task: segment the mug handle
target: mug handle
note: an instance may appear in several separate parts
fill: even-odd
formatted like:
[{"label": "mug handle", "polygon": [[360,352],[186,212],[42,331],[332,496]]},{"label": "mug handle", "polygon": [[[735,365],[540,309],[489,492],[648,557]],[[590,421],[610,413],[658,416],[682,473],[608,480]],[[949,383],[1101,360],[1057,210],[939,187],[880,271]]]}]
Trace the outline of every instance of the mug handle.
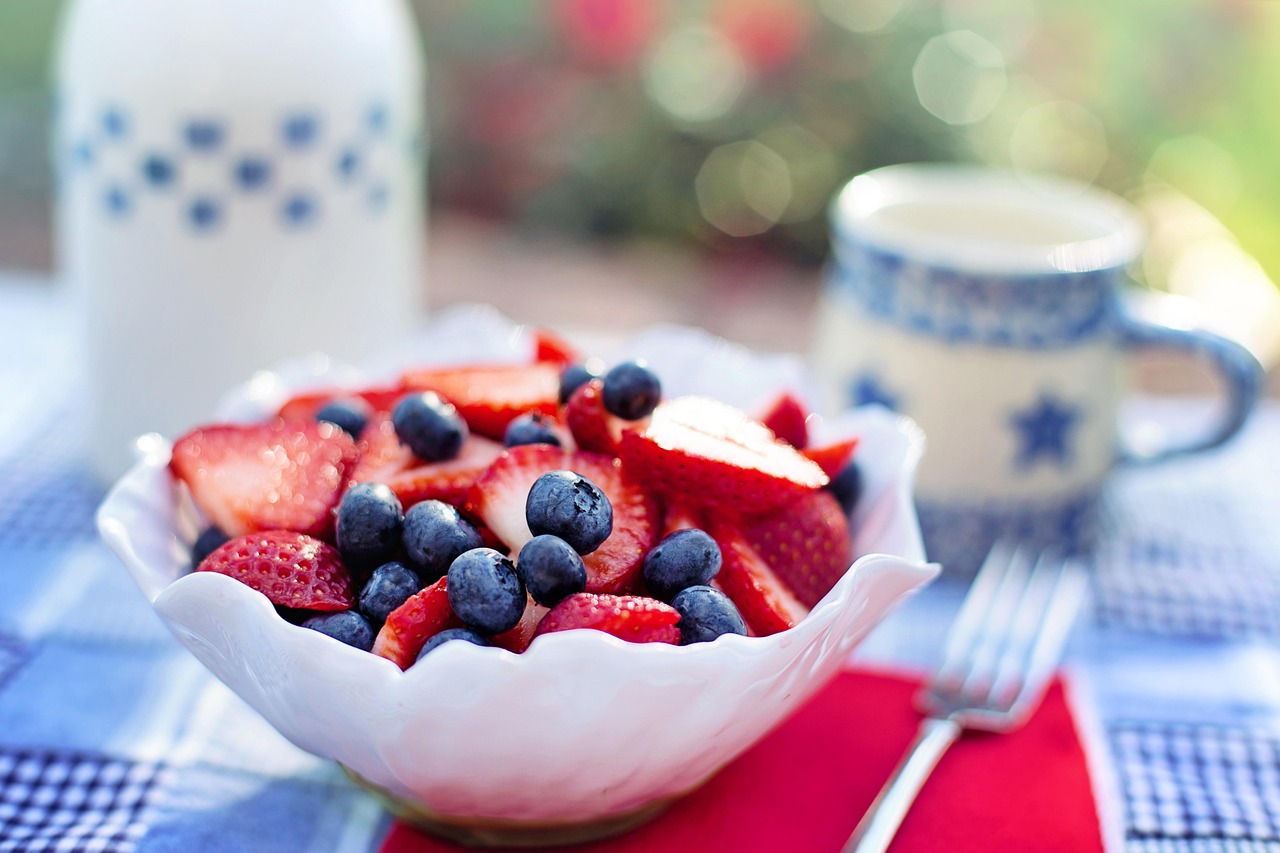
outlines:
[{"label": "mug handle", "polygon": [[1120,321],[1121,345],[1131,351],[1154,349],[1186,352],[1215,369],[1224,380],[1227,399],[1227,410],[1220,423],[1203,438],[1182,444],[1171,444],[1144,452],[1128,446],[1121,446],[1119,462],[1127,464],[1145,464],[1200,452],[1220,446],[1241,430],[1259,400],[1264,378],[1264,369],[1255,356],[1240,343],[1200,328],[1183,328],[1142,319],[1130,312],[1122,312]]}]

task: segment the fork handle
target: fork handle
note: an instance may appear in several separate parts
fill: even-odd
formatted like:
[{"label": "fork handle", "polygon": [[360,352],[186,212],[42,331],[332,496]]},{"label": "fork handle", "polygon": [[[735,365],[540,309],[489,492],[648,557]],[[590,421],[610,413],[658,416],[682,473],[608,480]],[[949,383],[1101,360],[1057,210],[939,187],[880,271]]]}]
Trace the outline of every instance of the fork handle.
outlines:
[{"label": "fork handle", "polygon": [[926,718],[921,724],[913,744],[873,802],[843,849],[842,853],[884,853],[888,848],[903,819],[930,774],[944,753],[959,736],[963,728],[955,720],[948,718]]}]

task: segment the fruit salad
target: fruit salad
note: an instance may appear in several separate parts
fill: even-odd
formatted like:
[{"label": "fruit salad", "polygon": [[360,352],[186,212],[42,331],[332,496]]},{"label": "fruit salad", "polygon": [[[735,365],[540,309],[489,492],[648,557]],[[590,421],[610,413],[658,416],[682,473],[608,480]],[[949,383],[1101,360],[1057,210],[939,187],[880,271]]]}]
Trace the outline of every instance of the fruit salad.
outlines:
[{"label": "fruit salad", "polygon": [[625,361],[605,370],[556,336],[543,331],[532,363],[405,370],[395,382],[368,388],[310,392],[291,398],[263,423],[202,425],[176,440],[169,465],[207,524],[192,548],[192,570],[227,575],[266,595],[282,618],[408,667],[446,643],[458,641],[522,652],[543,633],[584,629],[603,631],[630,643],[709,643],[726,634],[766,636],[797,625],[845,572],[854,557],[848,521],[860,489],[854,439],[815,447],[808,440],[810,412],[787,392],[751,414],[706,397],[665,397],[660,378],[642,361]]}]

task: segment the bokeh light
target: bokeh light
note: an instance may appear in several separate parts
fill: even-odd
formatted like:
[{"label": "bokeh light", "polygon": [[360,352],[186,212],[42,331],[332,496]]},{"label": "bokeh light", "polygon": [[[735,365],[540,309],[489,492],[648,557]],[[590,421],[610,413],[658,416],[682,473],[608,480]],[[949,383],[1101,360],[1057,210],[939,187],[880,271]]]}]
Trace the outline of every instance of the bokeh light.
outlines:
[{"label": "bokeh light", "polygon": [[831,188],[840,178],[835,154],[824,140],[808,129],[797,124],[788,124],[765,130],[757,137],[758,141],[784,160],[790,182],[790,201],[777,221],[783,223],[800,222],[823,213],[830,197]]},{"label": "bokeh light", "polygon": [[745,88],[747,81],[747,69],[742,55],[726,37],[708,26],[681,26],[662,40],[648,62],[645,76],[647,91],[655,103],[672,116],[684,122],[701,123],[719,118],[731,109]]},{"label": "bokeh light", "polygon": [[919,102],[929,112],[947,124],[966,125],[982,120],[995,108],[1007,85],[1005,62],[1002,52],[990,42],[970,30],[956,30],[929,39],[919,53],[912,70],[912,77]]},{"label": "bokeh light", "polygon": [[872,33],[887,29],[900,16],[909,0],[818,0],[819,9],[830,19],[846,29],[855,33]]},{"label": "bokeh light", "polygon": [[972,31],[999,48],[1006,61],[1011,62],[1021,55],[1028,45],[1037,27],[1037,8],[1035,0],[946,0],[941,7],[942,19],[947,29],[955,31]]},{"label": "bokeh light", "polygon": [[1100,121],[1084,107],[1068,101],[1052,101],[1027,108],[1019,117],[1009,140],[1010,162],[1016,169],[1034,172],[1049,172],[1071,177],[1086,183],[1094,182],[1108,159],[1108,146],[1104,127]]},{"label": "bokeh light", "polygon": [[729,236],[744,237],[762,233],[777,223],[787,209],[792,197],[792,184],[787,163],[780,155],[759,141],[742,141],[719,146],[710,152],[695,178],[695,192],[704,218],[712,225]]},{"label": "bokeh light", "polygon": [[1240,169],[1233,156],[1221,146],[1202,135],[1192,134],[1172,138],[1160,144],[1150,159],[1145,175],[1146,181],[1170,185],[1208,208],[1220,211],[1230,211],[1238,200],[1243,188],[1243,180]]}]

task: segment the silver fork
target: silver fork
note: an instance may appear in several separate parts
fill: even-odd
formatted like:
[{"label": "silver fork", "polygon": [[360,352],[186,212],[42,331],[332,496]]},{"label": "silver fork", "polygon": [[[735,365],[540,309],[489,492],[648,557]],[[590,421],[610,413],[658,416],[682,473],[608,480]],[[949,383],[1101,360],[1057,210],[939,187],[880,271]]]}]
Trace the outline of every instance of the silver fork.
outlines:
[{"label": "silver fork", "polygon": [[886,850],[917,794],[947,748],[967,729],[1006,733],[1024,724],[1041,700],[1087,590],[1087,577],[1081,568],[1048,551],[1035,557],[1007,543],[997,543],[985,560],[948,635],[942,663],[915,701],[925,715],[916,739],[843,848],[843,853],[880,853]]}]

